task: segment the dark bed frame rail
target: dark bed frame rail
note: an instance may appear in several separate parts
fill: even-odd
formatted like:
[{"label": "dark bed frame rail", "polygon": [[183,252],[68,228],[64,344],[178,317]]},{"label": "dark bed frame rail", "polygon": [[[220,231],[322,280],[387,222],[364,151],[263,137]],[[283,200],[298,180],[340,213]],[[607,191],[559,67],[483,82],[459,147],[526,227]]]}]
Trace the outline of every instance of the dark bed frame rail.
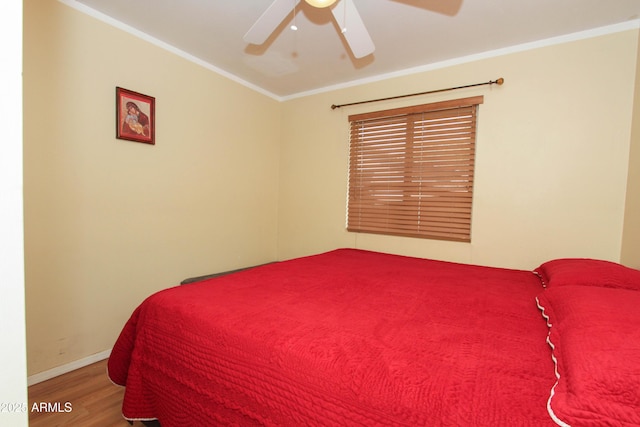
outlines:
[{"label": "dark bed frame rail", "polygon": [[261,266],[271,264],[271,262],[267,263],[243,268],[222,272],[207,275],[188,278],[180,282],[181,285],[197,282],[208,279],[222,276],[239,272],[247,270]]},{"label": "dark bed frame rail", "polygon": [[[148,421],[141,421],[143,425],[144,425],[147,427],[161,427],[161,426],[158,420],[152,420]],[[133,425],[134,422],[130,420],[128,420],[126,421],[130,424],[128,425]]]}]

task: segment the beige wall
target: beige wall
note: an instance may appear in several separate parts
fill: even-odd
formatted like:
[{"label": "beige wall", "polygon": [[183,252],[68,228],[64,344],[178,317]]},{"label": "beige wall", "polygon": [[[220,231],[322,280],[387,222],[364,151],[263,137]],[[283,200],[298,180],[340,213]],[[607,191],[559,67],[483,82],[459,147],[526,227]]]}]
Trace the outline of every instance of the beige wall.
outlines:
[{"label": "beige wall", "polygon": [[632,127],[631,146],[629,158],[629,173],[627,179],[627,186],[625,211],[624,230],[622,243],[621,262],[634,268],[640,269],[640,71],[640,42],[638,48],[636,75],[634,90],[635,97],[634,103]]},{"label": "beige wall", "polygon": [[[24,90],[25,234],[28,363],[30,375],[109,349],[133,308],[151,293],[188,277],[279,259],[285,259],[341,247],[354,247],[464,262],[531,269],[544,260],[565,256],[583,256],[619,260],[623,240],[637,242],[632,220],[639,208],[638,197],[627,191],[628,165],[638,171],[636,118],[632,159],[629,155],[632,126],[633,92],[638,66],[638,30],[632,30],[465,63],[403,77],[278,102],[52,0],[25,0]],[[349,233],[345,232],[348,114],[482,94],[486,100],[480,108],[472,239],[470,244]],[[115,86],[120,86],[157,97],[157,146],[115,140]],[[503,76],[506,84],[390,102],[331,110],[329,105],[491,80]],[[640,250],[636,243],[624,246],[622,258],[637,260]]]},{"label": "beige wall", "polygon": [[[134,307],[153,291],[178,284],[184,278],[270,261],[276,258],[278,146],[281,120],[280,103],[53,0],[25,0],[24,89],[25,224],[28,361],[30,375],[109,349]],[[115,139],[115,86],[120,86],[156,97],[157,142],[154,146]]]},{"label": "beige wall", "polygon": [[[285,103],[280,175],[279,236],[279,257],[288,258],[343,246],[347,246],[464,262],[530,269],[551,258],[573,256],[619,260],[623,223],[633,99],[632,88],[636,79],[638,31],[632,30],[485,59],[412,75],[292,100]],[[347,177],[348,114],[473,95],[484,95],[484,104],[480,107],[477,152],[471,244],[348,233],[344,229]],[[503,86],[482,87],[388,102],[361,105],[332,111],[329,105],[488,81],[500,77],[506,78]]]}]

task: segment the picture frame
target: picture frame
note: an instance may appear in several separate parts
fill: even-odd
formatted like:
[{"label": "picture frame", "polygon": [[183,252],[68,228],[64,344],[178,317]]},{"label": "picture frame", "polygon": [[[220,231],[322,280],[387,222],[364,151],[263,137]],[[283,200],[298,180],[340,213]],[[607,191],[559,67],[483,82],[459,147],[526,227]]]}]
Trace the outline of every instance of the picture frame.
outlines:
[{"label": "picture frame", "polygon": [[116,138],[119,139],[155,145],[155,98],[151,96],[146,95],[120,87],[116,87]]}]

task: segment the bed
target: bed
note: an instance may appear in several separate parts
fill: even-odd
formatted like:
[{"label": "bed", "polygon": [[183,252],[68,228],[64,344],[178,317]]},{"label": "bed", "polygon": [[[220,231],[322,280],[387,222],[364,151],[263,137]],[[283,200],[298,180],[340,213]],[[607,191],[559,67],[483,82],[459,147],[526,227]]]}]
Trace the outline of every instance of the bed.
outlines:
[{"label": "bed", "polygon": [[325,253],[271,264],[167,289],[150,296],[135,309],[116,341],[107,364],[111,381],[125,387],[122,413],[127,420],[153,421],[163,427],[236,425],[289,426],[640,426],[640,272],[614,263],[585,259],[552,260],[531,271],[496,268],[408,257],[354,249],[339,249]]}]

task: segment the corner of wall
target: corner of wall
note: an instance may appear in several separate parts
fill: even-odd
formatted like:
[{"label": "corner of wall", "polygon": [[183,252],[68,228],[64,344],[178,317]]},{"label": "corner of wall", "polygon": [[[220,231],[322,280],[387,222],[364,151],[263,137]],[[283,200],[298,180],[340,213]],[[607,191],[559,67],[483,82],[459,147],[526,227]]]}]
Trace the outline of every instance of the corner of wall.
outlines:
[{"label": "corner of wall", "polygon": [[640,31],[638,31],[638,44],[636,59],[636,76],[634,88],[634,96],[630,140],[629,162],[627,180],[627,184],[624,219],[620,259],[623,264],[635,268],[640,268],[640,149],[640,39]]}]

